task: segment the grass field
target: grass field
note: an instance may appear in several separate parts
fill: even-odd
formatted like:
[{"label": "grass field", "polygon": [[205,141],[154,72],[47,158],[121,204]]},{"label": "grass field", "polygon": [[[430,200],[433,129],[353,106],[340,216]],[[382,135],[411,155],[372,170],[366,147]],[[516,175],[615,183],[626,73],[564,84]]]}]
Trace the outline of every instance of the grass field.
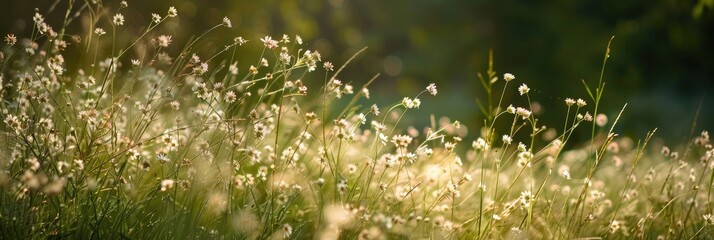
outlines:
[{"label": "grass field", "polygon": [[[625,104],[617,115],[604,115],[599,107],[607,79],[583,83],[589,95],[568,98],[547,113],[563,117],[561,122],[539,122],[540,106],[531,105],[528,83],[511,73],[496,71],[492,61],[479,79],[487,95],[477,97],[484,122],[464,123],[432,114],[430,126],[408,126],[402,122],[410,113],[442,94],[434,83],[392,104],[371,102],[369,89],[379,85],[379,76],[359,82],[340,81],[340,73],[365,50],[357,51],[352,58],[328,61],[297,35],[222,39],[224,48],[207,54],[200,50],[212,32],[233,27],[229,18],[187,40],[175,39],[160,27],[181,14],[173,7],[162,13],[147,13],[142,27],[128,25],[123,13],[129,3],[114,9],[88,2],[82,9],[68,10],[64,22],[47,22],[39,12],[32,17],[33,31],[26,37],[7,32],[0,50],[0,108],[0,239],[52,238],[87,239],[340,239],[546,239],[688,239],[713,238],[712,191],[714,176],[710,135],[693,125],[690,141],[652,143],[657,129],[644,136],[621,136],[616,130],[619,116],[628,110]],[[236,52],[246,48],[259,49],[263,53],[253,59],[236,59]],[[570,138],[575,133],[591,136],[589,141],[575,143]],[[522,101],[511,103],[503,101],[505,95],[517,95]],[[611,51],[609,43],[604,49],[603,73]],[[85,32],[67,32],[71,25],[80,23]],[[468,130],[467,126],[482,124],[482,128]]]}]

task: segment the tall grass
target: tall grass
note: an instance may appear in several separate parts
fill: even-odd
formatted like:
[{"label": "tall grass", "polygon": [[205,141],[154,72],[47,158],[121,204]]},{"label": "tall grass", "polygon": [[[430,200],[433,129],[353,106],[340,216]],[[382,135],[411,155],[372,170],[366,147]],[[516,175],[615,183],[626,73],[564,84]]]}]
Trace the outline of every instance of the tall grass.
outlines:
[{"label": "tall grass", "polygon": [[[233,27],[229,18],[182,44],[162,31],[162,25],[181,14],[173,7],[161,14],[146,14],[142,30],[129,25],[122,12],[130,6],[122,1],[115,8],[91,1],[70,3],[61,24],[47,23],[40,11],[33,16],[33,29],[26,39],[8,32],[2,49],[0,167],[0,239],[48,238],[110,238],[147,239],[166,238],[335,239],[450,238],[476,239],[509,238],[604,238],[675,239],[712,237],[711,191],[714,180],[712,144],[706,131],[673,148],[653,149],[654,130],[639,140],[617,134],[616,121],[626,112],[624,105],[617,115],[607,116],[599,109],[605,85],[602,75],[593,90],[584,81],[589,100],[568,98],[551,113],[562,115],[562,122],[540,123],[538,108],[532,105],[527,84],[512,74],[497,74],[492,60],[480,80],[487,93],[479,104],[484,116],[484,127],[470,138],[460,122],[432,116],[430,127],[405,126],[401,120],[439,94],[434,83],[398,102],[385,105],[370,103],[369,86],[379,77],[355,82],[341,81],[340,74],[365,48],[336,68],[296,36],[227,39],[225,43],[205,42],[214,30]],[[236,53],[247,48],[262,49],[255,59],[236,59]],[[574,143],[571,137],[584,129],[592,138],[584,144]],[[80,20],[84,33],[67,33],[74,21]],[[208,44],[224,44],[222,49],[207,54],[202,47]],[[604,73],[610,50],[608,43],[602,67]],[[522,99],[504,103],[512,94]]]}]

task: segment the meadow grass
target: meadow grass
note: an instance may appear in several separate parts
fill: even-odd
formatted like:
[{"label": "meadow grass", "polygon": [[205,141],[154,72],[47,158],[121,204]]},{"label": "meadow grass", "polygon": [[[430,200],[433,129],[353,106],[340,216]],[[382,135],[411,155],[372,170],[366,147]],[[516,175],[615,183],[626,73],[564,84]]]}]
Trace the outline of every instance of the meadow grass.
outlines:
[{"label": "meadow grass", "polygon": [[[336,67],[296,36],[227,39],[226,43],[204,42],[214,30],[233,28],[229,17],[179,46],[175,38],[162,32],[162,25],[181,14],[173,7],[161,14],[147,14],[142,28],[129,26],[122,11],[131,6],[121,1],[115,8],[94,1],[71,2],[61,23],[48,23],[39,11],[33,17],[33,29],[27,38],[8,33],[0,53],[0,108],[0,238],[203,239],[357,239],[520,239],[527,238],[687,239],[712,238],[711,192],[714,179],[712,148],[707,131],[694,134],[689,142],[654,148],[652,142],[655,131],[634,138],[618,135],[616,125],[626,106],[610,117],[599,108],[605,88],[604,73],[610,50],[608,43],[599,80],[594,87],[583,81],[588,95],[565,99],[559,108],[562,122],[539,122],[539,110],[531,103],[528,84],[510,73],[498,74],[491,59],[484,75],[478,75],[486,94],[478,99],[484,127],[471,133],[460,122],[432,116],[429,126],[405,126],[401,121],[431,98],[440,97],[434,83],[396,103],[384,105],[371,103],[369,88],[379,76],[358,83],[340,81],[340,74],[365,48]],[[261,49],[255,59],[236,59],[236,53],[246,48]],[[590,141],[575,144],[571,138],[576,133],[590,135]],[[207,54],[201,47],[207,44],[225,44],[221,49]],[[83,33],[67,33],[72,24],[79,21]],[[521,97],[512,104],[504,101],[506,95]]]}]

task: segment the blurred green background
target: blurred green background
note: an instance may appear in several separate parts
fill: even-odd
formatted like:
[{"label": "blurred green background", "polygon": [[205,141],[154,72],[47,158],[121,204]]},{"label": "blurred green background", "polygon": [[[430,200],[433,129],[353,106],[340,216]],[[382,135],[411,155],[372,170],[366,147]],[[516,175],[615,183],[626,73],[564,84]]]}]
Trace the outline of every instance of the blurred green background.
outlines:
[{"label": "blurred green background", "polygon": [[[542,105],[542,122],[560,126],[565,113],[564,98],[587,97],[581,79],[594,86],[597,82],[605,48],[610,37],[615,36],[610,61],[605,72],[606,89],[601,110],[613,118],[625,102],[629,104],[619,126],[619,131],[641,137],[649,130],[659,126],[658,135],[674,138],[673,142],[686,139],[698,106],[703,106],[696,129],[714,130],[714,92],[714,16],[712,0],[603,0],[505,1],[483,0],[370,0],[360,1],[338,0],[255,1],[231,0],[169,1],[161,0],[129,1],[129,9],[124,11],[128,25],[145,26],[152,12],[164,14],[169,6],[176,6],[180,15],[162,31],[175,35],[174,41],[181,42],[221,22],[224,15],[233,21],[233,29],[223,29],[210,35],[218,48],[238,35],[255,41],[262,36],[300,35],[327,59],[339,65],[361,47],[369,47],[366,53],[347,68],[340,78],[359,86],[376,73],[382,74],[371,89],[376,100],[384,104],[398,101],[404,96],[412,96],[432,81],[438,84],[440,95],[423,97],[422,110],[413,114],[415,123],[425,123],[430,113],[460,120],[471,128],[471,135],[476,134],[483,120],[474,99],[483,97],[483,91],[477,79],[477,72],[486,72],[489,48],[494,50],[495,70],[501,75],[507,71],[516,75],[516,84],[527,83],[531,89],[531,98]],[[52,11],[48,12],[55,1],[26,0],[22,1],[4,1],[0,32],[26,36],[35,7],[52,23],[59,23],[68,2],[64,0]],[[514,84],[505,101],[525,105],[523,98],[517,95]],[[103,1],[106,7],[115,8],[120,1]],[[86,1],[76,1],[77,7]]]}]

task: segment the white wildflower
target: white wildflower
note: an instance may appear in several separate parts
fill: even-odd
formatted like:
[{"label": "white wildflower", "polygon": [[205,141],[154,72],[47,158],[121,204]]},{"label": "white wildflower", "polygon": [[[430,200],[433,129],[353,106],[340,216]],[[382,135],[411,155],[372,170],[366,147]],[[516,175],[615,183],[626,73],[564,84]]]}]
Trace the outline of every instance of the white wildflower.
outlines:
[{"label": "white wildflower", "polygon": [[117,13],[119,14],[114,15],[113,20],[114,25],[115,25],[119,26],[124,25],[124,21],[125,21],[124,17],[121,13]]},{"label": "white wildflower", "polygon": [[426,88],[426,89],[431,95],[435,96],[437,93],[437,89],[435,84],[433,83],[429,84]]},{"label": "white wildflower", "polygon": [[530,89],[526,84],[522,84],[518,89],[518,90],[521,96],[522,95],[527,94],[530,90]]},{"label": "white wildflower", "polygon": [[513,74],[509,73],[505,73],[503,76],[504,80],[507,82],[508,82],[515,79],[515,76]]}]

